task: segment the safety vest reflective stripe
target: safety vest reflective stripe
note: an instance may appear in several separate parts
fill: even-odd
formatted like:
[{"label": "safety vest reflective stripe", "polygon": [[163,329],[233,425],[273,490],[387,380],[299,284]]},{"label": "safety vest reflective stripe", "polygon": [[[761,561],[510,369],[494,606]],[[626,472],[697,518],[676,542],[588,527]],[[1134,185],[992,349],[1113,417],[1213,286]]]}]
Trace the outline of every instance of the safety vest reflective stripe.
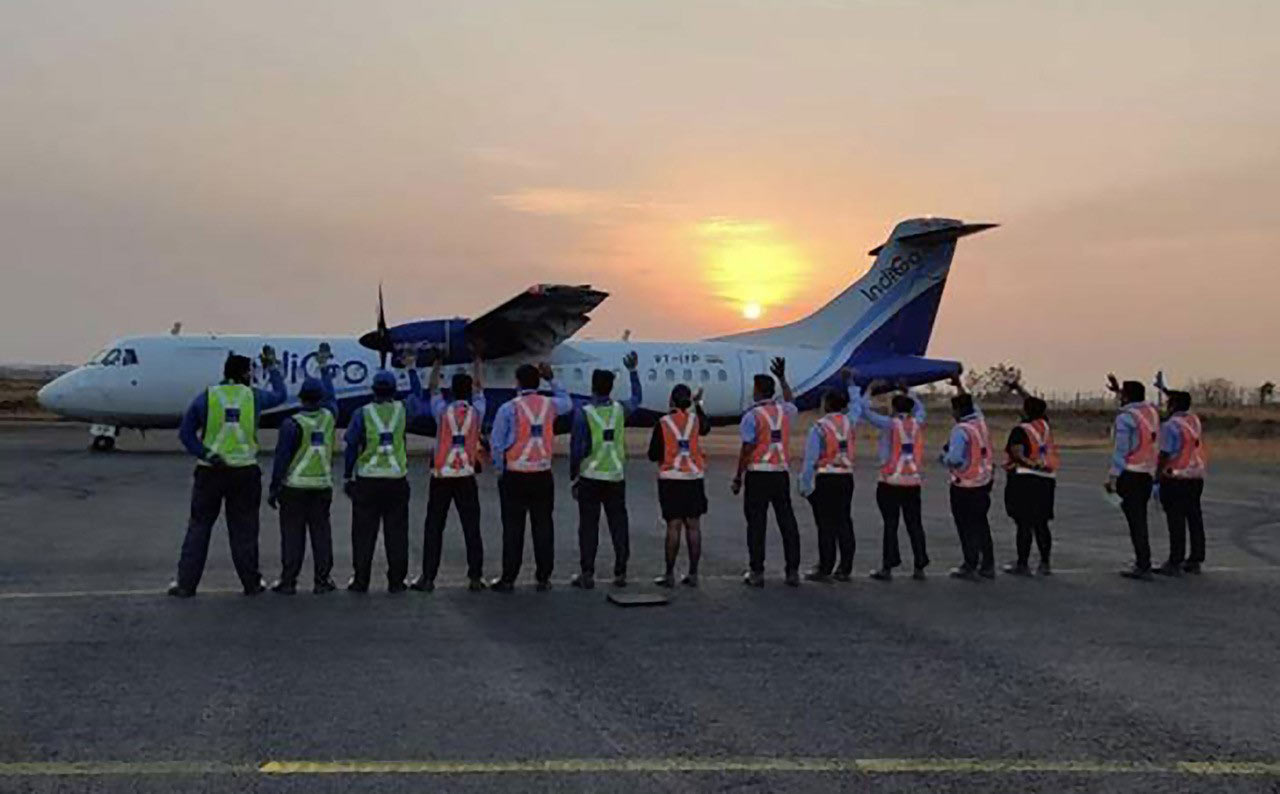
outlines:
[{"label": "safety vest reflective stripe", "polygon": [[[359,461],[357,472],[361,477],[388,478],[405,477],[407,467],[407,459],[404,434],[405,428],[404,404],[398,400],[390,403],[371,403],[364,406],[363,413],[366,435],[366,444]],[[384,417],[382,413],[387,405],[391,406],[390,417]]]},{"label": "safety vest reflective stripe", "polygon": [[993,482],[993,469],[988,428],[984,420],[978,417],[960,422],[958,426],[966,437],[965,462],[962,467],[951,472],[953,484],[962,487],[981,487]]},{"label": "safety vest reflective stripe", "polygon": [[1054,479],[1060,464],[1059,452],[1052,436],[1051,428],[1045,419],[1038,419],[1018,425],[1028,437],[1029,451],[1028,458],[1042,468],[1033,469],[1022,466],[1014,466],[1014,472],[1021,474],[1031,474]]},{"label": "safety vest reflective stripe", "polygon": [[591,437],[591,450],[583,464],[581,476],[591,479],[610,481],[620,481],[624,478],[625,438],[625,419],[621,405],[612,400],[607,406],[583,405]]},{"label": "safety vest reflective stripe", "polygon": [[854,440],[851,424],[846,414],[835,414],[826,415],[818,421],[822,444],[816,468],[816,473],[830,473],[845,474],[852,473],[854,452]]},{"label": "safety vest reflective stripe", "polygon": [[285,479],[285,486],[303,489],[323,489],[332,487],[332,454],[334,442],[334,418],[328,410],[323,409],[311,414],[299,413],[291,417],[300,430],[299,446],[294,456]]},{"label": "safety vest reflective stripe", "polygon": [[754,407],[756,439],[748,469],[754,471],[788,471],[788,452],[790,428],[790,421],[784,406],[776,402]]},{"label": "safety vest reflective stripe", "polygon": [[880,481],[893,485],[917,486],[923,483],[918,461],[924,453],[922,428],[914,417],[893,416],[890,421],[890,455],[880,471]]},{"label": "safety vest reflective stripe", "polygon": [[440,425],[437,429],[436,444],[433,466],[433,475],[439,477],[462,477],[474,475],[478,451],[479,427],[478,412],[469,403],[458,401],[448,406],[442,414]]},{"label": "safety vest reflective stripe", "polygon": [[1149,403],[1141,403],[1123,409],[1134,419],[1137,444],[1125,457],[1125,469],[1134,472],[1152,474],[1156,471],[1158,455],[1157,437],[1159,422],[1157,409]]},{"label": "safety vest reflective stripe", "polygon": [[663,416],[660,422],[662,428],[664,445],[664,458],[659,470],[659,479],[695,480],[704,478],[705,460],[700,447],[699,423],[696,412],[677,411]]},{"label": "safety vest reflective stripe", "polygon": [[538,394],[525,394],[514,398],[516,428],[515,443],[506,451],[506,466],[508,470],[519,472],[533,472],[550,470],[551,464],[551,450],[554,416],[550,399]]},{"label": "safety vest reflective stripe", "polygon": [[1203,444],[1202,424],[1199,418],[1192,414],[1171,417],[1169,421],[1180,435],[1180,445],[1178,451],[1167,464],[1166,476],[1181,479],[1203,479],[1207,471],[1207,454]]},{"label": "safety vest reflective stripe", "polygon": [[226,383],[208,388],[206,422],[203,443],[210,452],[219,455],[228,466],[243,467],[255,464],[258,450],[254,394],[252,388],[236,383]]}]

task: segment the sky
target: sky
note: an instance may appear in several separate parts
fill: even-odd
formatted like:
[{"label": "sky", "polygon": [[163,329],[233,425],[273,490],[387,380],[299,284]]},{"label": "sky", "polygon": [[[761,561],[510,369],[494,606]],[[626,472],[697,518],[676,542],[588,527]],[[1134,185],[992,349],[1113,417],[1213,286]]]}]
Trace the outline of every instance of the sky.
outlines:
[{"label": "sky", "polygon": [[4,0],[0,19],[0,361],[78,362],[117,335],[166,332],[177,319],[190,331],[359,334],[373,325],[377,283],[385,282],[390,321],[480,314],[532,283],[590,283],[611,293],[582,336],[694,339],[803,317],[867,270],[871,248],[901,219],[929,214],[1002,224],[998,229],[960,241],[929,355],[964,360],[971,369],[1010,360],[1040,389],[1096,389],[1107,369],[1144,378],[1160,366],[1178,380],[1221,375],[1249,385],[1280,376],[1280,80],[1280,4],[1273,1],[1088,0],[1030,3],[1019,0],[593,0],[587,1],[249,0]]}]

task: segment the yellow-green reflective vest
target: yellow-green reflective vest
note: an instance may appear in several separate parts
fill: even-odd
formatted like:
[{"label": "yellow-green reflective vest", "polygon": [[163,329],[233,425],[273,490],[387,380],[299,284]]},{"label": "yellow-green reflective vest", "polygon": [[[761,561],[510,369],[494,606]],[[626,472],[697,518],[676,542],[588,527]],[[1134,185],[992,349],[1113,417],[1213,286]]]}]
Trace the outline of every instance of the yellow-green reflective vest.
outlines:
[{"label": "yellow-green reflective vest", "polygon": [[620,481],[624,479],[625,441],[625,418],[622,406],[615,400],[606,405],[600,406],[589,404],[583,406],[591,437],[591,450],[583,463],[581,476],[595,480]]},{"label": "yellow-green reflective vest", "polygon": [[233,467],[244,467],[255,465],[258,449],[254,392],[250,387],[236,383],[225,383],[208,388],[206,420],[202,442],[209,453],[219,455],[227,465]]},{"label": "yellow-green reflective vest", "polygon": [[407,458],[405,436],[406,417],[404,403],[400,401],[367,403],[362,410],[365,435],[365,444],[357,462],[357,476],[371,478],[401,478],[407,475]]},{"label": "yellow-green reflective vest", "polygon": [[327,408],[312,412],[295,414],[292,418],[300,430],[299,445],[290,464],[285,480],[286,487],[302,489],[332,489],[332,473],[331,469],[335,424],[333,416]]}]

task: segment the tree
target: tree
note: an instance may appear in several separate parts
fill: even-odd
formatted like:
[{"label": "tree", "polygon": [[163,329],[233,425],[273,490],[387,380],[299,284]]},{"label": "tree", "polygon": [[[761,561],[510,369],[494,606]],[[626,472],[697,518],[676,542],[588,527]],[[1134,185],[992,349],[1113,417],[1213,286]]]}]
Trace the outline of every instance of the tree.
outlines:
[{"label": "tree", "polygon": [[1274,395],[1276,385],[1274,382],[1268,381],[1259,387],[1259,404],[1264,406],[1269,404]]},{"label": "tree", "polygon": [[1196,404],[1217,407],[1222,407],[1239,404],[1241,391],[1234,382],[1221,377],[1199,379],[1191,382],[1188,388]]},{"label": "tree", "polygon": [[1020,368],[1006,362],[1002,362],[990,366],[983,370],[967,371],[964,377],[966,388],[976,396],[989,399],[1002,396],[1006,394],[1005,384],[1022,381],[1022,372]]}]

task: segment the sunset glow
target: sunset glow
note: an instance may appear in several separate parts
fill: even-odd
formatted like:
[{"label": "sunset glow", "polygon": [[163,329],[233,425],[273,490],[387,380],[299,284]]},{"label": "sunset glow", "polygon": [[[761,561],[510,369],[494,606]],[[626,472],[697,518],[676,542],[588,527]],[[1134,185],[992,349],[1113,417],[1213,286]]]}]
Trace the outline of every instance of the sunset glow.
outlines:
[{"label": "sunset glow", "polygon": [[733,307],[739,307],[742,316],[749,320],[759,319],[768,308],[784,305],[795,296],[801,277],[810,271],[810,267],[796,247],[781,237],[771,224],[759,221],[745,221],[728,218],[712,218],[699,223],[696,227],[704,276],[713,295]]}]

